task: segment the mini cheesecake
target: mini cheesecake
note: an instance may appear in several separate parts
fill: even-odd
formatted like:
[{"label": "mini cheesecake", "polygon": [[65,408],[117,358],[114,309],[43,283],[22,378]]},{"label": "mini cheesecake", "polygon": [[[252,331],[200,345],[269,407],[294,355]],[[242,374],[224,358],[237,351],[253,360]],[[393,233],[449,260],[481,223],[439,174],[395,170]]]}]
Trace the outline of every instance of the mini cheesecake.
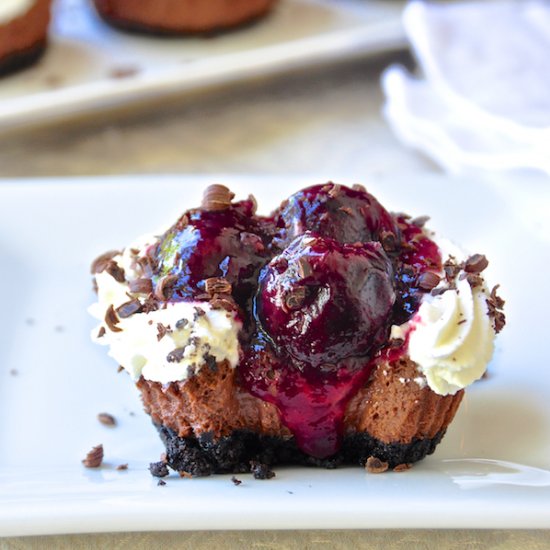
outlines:
[{"label": "mini cheesecake", "polygon": [[241,26],[254,21],[264,16],[270,11],[276,0],[144,0],[140,1],[130,0],[93,0],[98,14],[107,22],[112,25],[123,29],[141,32],[159,34],[200,34],[217,32]]},{"label": "mini cheesecake", "polygon": [[362,186],[346,187],[331,183],[311,186],[287,198],[271,216],[258,216],[253,197],[235,203],[230,190],[218,184],[207,189],[201,206],[186,212],[161,236],[144,237],[124,249],[103,254],[92,266],[99,299],[90,311],[100,322],[92,337],[110,348],[109,354],[130,373],[141,393],[144,406],[166,446],[166,464],[183,475],[247,472],[261,465],[294,464],[330,467],[352,464],[401,469],[433,452],[453,419],[467,386],[482,376],[492,355],[496,333],[504,326],[503,302],[494,287],[490,292],[482,274],[488,263],[483,254],[465,255],[425,228],[425,219],[390,213]]},{"label": "mini cheesecake", "polygon": [[48,27],[50,19],[50,8],[51,0],[1,0],[0,5],[0,76],[24,68],[39,60],[46,48]]}]

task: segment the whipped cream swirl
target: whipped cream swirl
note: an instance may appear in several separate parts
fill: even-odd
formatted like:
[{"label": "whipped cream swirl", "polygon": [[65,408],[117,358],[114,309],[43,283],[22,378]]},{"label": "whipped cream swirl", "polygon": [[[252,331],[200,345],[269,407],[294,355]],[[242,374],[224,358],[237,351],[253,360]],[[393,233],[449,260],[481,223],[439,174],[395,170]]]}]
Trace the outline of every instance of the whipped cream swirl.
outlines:
[{"label": "whipped cream swirl", "polygon": [[429,386],[435,393],[442,395],[454,394],[472,383],[483,375],[493,354],[495,333],[488,310],[487,301],[489,294],[485,284],[472,288],[467,279],[456,281],[456,289],[450,289],[439,295],[426,295],[417,313],[411,321],[411,331],[409,337],[409,354],[426,378]]},{"label": "whipped cream swirl", "polygon": [[125,318],[119,318],[114,328],[104,320],[111,306],[114,310],[131,300],[129,296],[139,299],[146,298],[132,295],[128,283],[139,276],[134,269],[136,257],[132,251],[139,250],[142,256],[155,238],[144,236],[112,259],[124,270],[125,280],[119,283],[107,270],[96,274],[98,301],[89,308],[89,312],[102,322],[91,332],[94,342],[111,347],[109,353],[136,381],[142,376],[148,380],[165,384],[186,379],[206,367],[215,368],[215,362],[227,361],[233,369],[239,361],[239,349],[238,335],[242,324],[233,314],[222,309],[215,309],[207,302],[169,302],[155,311],[134,313]]}]

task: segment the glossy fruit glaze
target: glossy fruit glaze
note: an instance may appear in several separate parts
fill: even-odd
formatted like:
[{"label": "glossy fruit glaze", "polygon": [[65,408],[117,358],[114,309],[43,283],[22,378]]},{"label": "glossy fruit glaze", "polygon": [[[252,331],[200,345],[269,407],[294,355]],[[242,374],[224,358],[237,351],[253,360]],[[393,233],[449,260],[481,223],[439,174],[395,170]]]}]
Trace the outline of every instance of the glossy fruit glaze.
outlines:
[{"label": "glossy fruit glaze", "polygon": [[215,276],[228,281],[245,327],[241,335],[242,358],[239,367],[240,383],[252,394],[277,406],[283,423],[289,428],[303,451],[317,458],[326,458],[338,451],[343,435],[343,421],[347,403],[368,379],[378,359],[399,353],[389,338],[391,325],[404,323],[415,313],[427,285],[418,283],[426,272],[442,270],[439,249],[416,222],[405,215],[392,215],[361,187],[348,188],[330,183],[303,189],[289,198],[269,217],[257,217],[253,200],[230,203],[216,211],[203,208],[188,211],[161,239],[152,253],[155,283],[171,275],[169,300],[204,299],[205,280]]}]

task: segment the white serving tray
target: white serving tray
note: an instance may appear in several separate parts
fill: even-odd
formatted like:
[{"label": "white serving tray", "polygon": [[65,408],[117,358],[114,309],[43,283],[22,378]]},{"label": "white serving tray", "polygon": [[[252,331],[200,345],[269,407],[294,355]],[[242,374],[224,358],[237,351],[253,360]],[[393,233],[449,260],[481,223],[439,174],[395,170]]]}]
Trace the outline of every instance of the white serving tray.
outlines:
[{"label": "white serving tray", "polygon": [[40,65],[0,80],[0,129],[53,121],[105,108],[115,107],[198,89],[330,62],[404,48],[406,41],[399,17],[405,2],[386,0],[281,0],[270,16],[249,27],[208,38],[168,38],[134,35],[112,29],[97,16],[89,0],[58,0],[54,7],[50,46]]},{"label": "white serving tray", "polygon": [[[550,385],[546,331],[549,300],[546,290],[550,244],[550,190],[547,185],[490,185],[475,181],[411,175],[396,181],[366,182],[370,190],[390,209],[416,215],[431,214],[430,227],[489,257],[488,278],[502,284],[500,294],[506,298],[507,326],[499,336],[488,378],[470,388],[457,416],[436,453],[404,473],[368,474],[360,467],[325,470],[302,468],[276,468],[276,479],[258,482],[249,475],[238,475],[244,483],[235,487],[227,475],[192,480],[170,477],[162,488],[147,470],[149,462],[157,460],[163,448],[131,381],[89,336],[95,322],[85,311],[93,299],[89,262],[104,250],[122,247],[137,236],[174,221],[182,211],[199,203],[202,189],[213,181],[226,183],[242,198],[254,192],[264,214],[300,187],[319,182],[318,178],[214,175],[24,180],[0,180],[0,285],[3,290],[0,359],[0,536],[64,533],[154,530],[341,528],[550,528]],[[88,450],[101,442],[105,449],[105,466],[98,470],[86,470],[80,462]],[[109,412],[118,419],[118,427],[108,429],[96,420],[98,412]],[[116,471],[115,466],[126,462],[128,471]]]}]

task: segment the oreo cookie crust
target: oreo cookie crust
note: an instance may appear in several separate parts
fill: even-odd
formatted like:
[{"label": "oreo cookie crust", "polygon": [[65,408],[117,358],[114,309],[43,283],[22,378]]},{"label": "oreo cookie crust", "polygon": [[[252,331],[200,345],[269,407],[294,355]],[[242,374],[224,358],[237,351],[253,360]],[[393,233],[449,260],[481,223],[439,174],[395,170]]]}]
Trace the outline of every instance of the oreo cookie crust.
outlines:
[{"label": "oreo cookie crust", "polygon": [[390,468],[419,461],[433,452],[445,434],[444,429],[430,439],[415,439],[408,443],[384,443],[366,433],[359,433],[345,436],[340,452],[327,459],[318,459],[299,450],[293,438],[284,438],[262,435],[246,430],[237,430],[227,436],[216,438],[209,432],[197,437],[180,437],[171,429],[161,425],[155,425],[166,448],[166,459],[168,466],[179,473],[199,477],[213,474],[246,473],[251,472],[255,464],[262,464],[267,466],[290,465],[310,466],[331,469],[344,465],[364,465],[369,457],[375,457],[381,461],[387,463]]}]

